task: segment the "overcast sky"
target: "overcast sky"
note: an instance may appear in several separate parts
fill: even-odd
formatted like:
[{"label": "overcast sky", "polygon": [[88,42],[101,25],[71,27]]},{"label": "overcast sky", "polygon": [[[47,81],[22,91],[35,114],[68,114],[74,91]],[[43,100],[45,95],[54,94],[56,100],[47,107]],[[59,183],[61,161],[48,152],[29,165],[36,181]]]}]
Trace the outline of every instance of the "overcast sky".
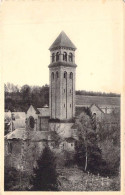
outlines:
[{"label": "overcast sky", "polygon": [[63,30],[75,45],[77,47],[76,54],[76,62],[77,66],[76,73],[76,89],[79,90],[114,92],[120,93],[121,87],[121,77],[123,54],[123,15],[122,0],[52,0],[12,0],[8,0],[3,3],[1,11],[2,16],[3,40],[2,52],[3,60],[3,68],[4,82],[9,82],[20,85],[28,84],[31,85],[37,85],[41,86],[45,84],[49,84],[49,71],[48,66],[50,62],[50,53],[48,49],[53,42],[62,30]]}]

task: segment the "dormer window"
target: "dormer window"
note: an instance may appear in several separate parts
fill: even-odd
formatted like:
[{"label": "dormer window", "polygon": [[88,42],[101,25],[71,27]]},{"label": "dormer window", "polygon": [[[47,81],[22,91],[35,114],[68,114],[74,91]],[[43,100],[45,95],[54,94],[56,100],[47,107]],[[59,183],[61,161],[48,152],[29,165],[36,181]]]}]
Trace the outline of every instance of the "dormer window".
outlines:
[{"label": "dormer window", "polygon": [[59,52],[57,52],[56,55],[56,61],[59,61]]},{"label": "dormer window", "polygon": [[67,53],[65,51],[63,54],[63,61],[67,61]]},{"label": "dormer window", "polygon": [[52,62],[56,61],[55,60],[55,54],[53,52],[52,57]]},{"label": "dormer window", "polygon": [[69,53],[69,62],[73,62],[73,54],[71,53]]}]

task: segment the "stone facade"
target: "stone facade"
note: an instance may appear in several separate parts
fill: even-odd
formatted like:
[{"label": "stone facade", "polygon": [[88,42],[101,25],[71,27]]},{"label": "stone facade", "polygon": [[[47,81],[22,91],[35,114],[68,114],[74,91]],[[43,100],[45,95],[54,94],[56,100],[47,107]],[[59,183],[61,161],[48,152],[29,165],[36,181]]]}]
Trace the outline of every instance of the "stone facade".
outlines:
[{"label": "stone facade", "polygon": [[62,43],[67,37],[64,33],[61,33],[57,39],[58,39],[58,45],[55,43],[51,46],[50,50],[51,58],[51,62],[49,66],[50,74],[49,72],[50,88],[49,95],[50,93],[49,100],[50,114],[50,118],[64,120],[71,119],[76,116],[75,115],[75,71],[76,67],[75,60],[75,50],[76,48],[69,43],[69,45],[67,46],[63,46]]}]

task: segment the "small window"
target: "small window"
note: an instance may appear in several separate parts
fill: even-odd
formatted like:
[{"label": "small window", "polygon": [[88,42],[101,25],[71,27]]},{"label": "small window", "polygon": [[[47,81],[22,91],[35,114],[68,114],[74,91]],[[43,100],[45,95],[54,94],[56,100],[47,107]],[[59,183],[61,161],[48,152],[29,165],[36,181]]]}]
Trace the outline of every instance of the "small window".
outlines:
[{"label": "small window", "polygon": [[56,74],[56,78],[59,78],[59,75],[57,70]]},{"label": "small window", "polygon": [[71,90],[70,88],[70,92],[71,94]]},{"label": "small window", "polygon": [[63,61],[67,61],[67,53],[65,51],[63,54]]},{"label": "small window", "polygon": [[57,52],[56,55],[56,61],[59,61],[59,52]]},{"label": "small window", "polygon": [[70,107],[71,109],[71,105],[70,103]]},{"label": "small window", "polygon": [[64,88],[64,92],[65,94],[65,90]]},{"label": "small window", "polygon": [[73,62],[73,54],[71,53],[69,53],[69,62]]},{"label": "small window", "polygon": [[73,74],[74,73],[70,72],[70,79],[73,79]]},{"label": "small window", "polygon": [[64,72],[64,78],[67,78],[67,72]]},{"label": "small window", "polygon": [[51,77],[54,81],[54,72],[52,72]]},{"label": "small window", "polygon": [[73,143],[71,143],[72,148],[73,147]]},{"label": "small window", "polygon": [[53,52],[52,57],[52,62],[56,61],[55,60],[55,54]]},{"label": "small window", "polygon": [[64,106],[65,108],[65,103]]}]

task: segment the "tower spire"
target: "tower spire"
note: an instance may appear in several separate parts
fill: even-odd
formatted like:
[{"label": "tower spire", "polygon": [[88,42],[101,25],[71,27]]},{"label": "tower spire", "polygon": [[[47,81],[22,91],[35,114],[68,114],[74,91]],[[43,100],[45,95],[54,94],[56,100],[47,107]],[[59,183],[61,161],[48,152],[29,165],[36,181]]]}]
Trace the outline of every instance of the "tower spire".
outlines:
[{"label": "tower spire", "polygon": [[50,51],[56,48],[62,47],[71,48],[75,50],[76,50],[76,47],[65,33],[66,32],[62,31],[53,43],[50,47],[49,49]]}]

